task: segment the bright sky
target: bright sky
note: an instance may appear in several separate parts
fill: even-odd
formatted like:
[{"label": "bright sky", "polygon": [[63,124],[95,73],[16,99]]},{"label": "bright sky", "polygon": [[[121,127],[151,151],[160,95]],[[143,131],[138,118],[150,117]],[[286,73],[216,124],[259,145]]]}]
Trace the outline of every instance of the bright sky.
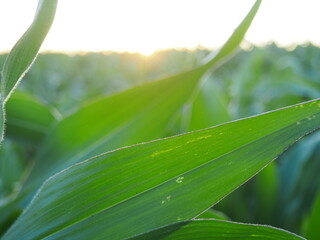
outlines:
[{"label": "bright sky", "polygon": [[[198,46],[213,48],[220,47],[249,10],[255,0],[107,0],[60,0],[54,24],[43,46],[41,51],[120,51],[139,52],[147,55],[157,50],[168,48],[194,48]],[[320,33],[319,29],[320,17],[320,0],[264,0],[256,18],[246,38],[249,42],[260,45],[272,41],[282,45],[290,45],[309,41],[320,44]],[[1,31],[0,46],[0,52],[8,51],[27,28],[31,22],[37,5],[37,0],[0,0],[0,27]]]}]

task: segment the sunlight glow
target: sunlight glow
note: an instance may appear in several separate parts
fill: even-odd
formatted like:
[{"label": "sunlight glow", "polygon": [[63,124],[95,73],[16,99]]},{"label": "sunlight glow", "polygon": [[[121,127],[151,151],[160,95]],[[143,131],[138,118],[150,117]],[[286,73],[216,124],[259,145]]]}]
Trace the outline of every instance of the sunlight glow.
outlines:
[{"label": "sunlight glow", "polygon": [[[145,55],[149,55],[160,49],[173,48],[184,48],[193,49],[198,47],[215,48],[221,46],[248,11],[255,0],[226,0],[222,1],[214,0],[165,0],[159,1],[137,0],[133,1],[129,0],[106,1],[102,0],[60,0],[55,22],[43,46],[41,51],[65,51],[69,52],[82,51],[118,51],[139,52]],[[316,44],[320,43],[320,35],[317,24],[320,20],[318,12],[320,8],[320,1],[306,0],[268,0],[263,2],[256,18],[246,37],[247,41],[260,45],[273,41],[282,46],[286,46],[310,41]],[[26,29],[32,20],[37,4],[37,0],[5,0],[0,3],[0,25],[2,32],[0,44],[0,51],[8,51]]]}]

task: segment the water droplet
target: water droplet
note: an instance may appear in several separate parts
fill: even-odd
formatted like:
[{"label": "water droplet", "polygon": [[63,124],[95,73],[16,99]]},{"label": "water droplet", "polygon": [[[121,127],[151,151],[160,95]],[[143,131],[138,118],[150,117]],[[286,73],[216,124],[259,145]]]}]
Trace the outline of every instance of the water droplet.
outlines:
[{"label": "water droplet", "polygon": [[302,123],[299,121],[295,123],[297,124],[295,125],[300,125]]},{"label": "water droplet", "polygon": [[171,200],[171,196],[170,195],[166,197],[167,201],[170,201]]},{"label": "water droplet", "polygon": [[163,200],[162,199],[161,204],[164,204],[165,202],[165,200]]},{"label": "water droplet", "polygon": [[184,177],[178,177],[176,180],[177,183],[182,183],[184,179]]}]

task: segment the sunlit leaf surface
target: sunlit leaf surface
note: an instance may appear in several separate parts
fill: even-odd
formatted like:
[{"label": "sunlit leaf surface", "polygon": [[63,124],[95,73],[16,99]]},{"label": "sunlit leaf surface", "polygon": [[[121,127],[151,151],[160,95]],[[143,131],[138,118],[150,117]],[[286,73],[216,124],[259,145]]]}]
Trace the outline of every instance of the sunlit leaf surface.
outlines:
[{"label": "sunlit leaf surface", "polygon": [[[57,5],[57,0],[39,0],[38,7],[35,17],[32,23],[29,28],[15,45],[9,54],[5,62],[1,75],[1,91],[0,102],[2,111],[4,111],[4,106],[14,89],[27,71],[28,71],[34,61],[41,46],[51,26],[54,19],[55,14]],[[4,125],[5,120],[4,113],[0,114],[0,143],[3,139]]]}]

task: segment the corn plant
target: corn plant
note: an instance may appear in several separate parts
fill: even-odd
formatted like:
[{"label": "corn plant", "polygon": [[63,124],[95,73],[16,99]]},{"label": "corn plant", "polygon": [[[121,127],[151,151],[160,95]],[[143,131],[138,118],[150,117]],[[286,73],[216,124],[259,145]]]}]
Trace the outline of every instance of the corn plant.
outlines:
[{"label": "corn plant", "polygon": [[[196,115],[189,115],[203,106],[196,98],[206,94],[205,90],[213,87],[202,81],[204,75],[222,65],[238,47],[258,10],[262,0],[257,0],[247,15],[224,45],[215,55],[198,67],[169,77],[140,85],[107,97],[103,97],[80,107],[76,112],[62,118],[33,98],[22,94],[13,95],[8,102],[8,134],[26,142],[36,143],[35,158],[22,186],[16,193],[0,202],[0,218],[2,239],[234,239],[304,239],[292,233],[269,226],[231,222],[210,208],[258,173],[302,137],[315,131],[320,125],[320,100],[315,100],[216,126],[171,137],[164,138],[174,115],[185,106],[189,114],[183,121],[188,130],[198,123]],[[57,0],[40,0],[36,16],[31,26],[8,55],[2,72],[1,85],[1,131],[4,132],[6,103],[15,87],[34,60],[41,44],[53,21]],[[313,229],[316,213],[312,213],[306,227],[309,237]],[[1,161],[8,162],[8,158]]]}]

